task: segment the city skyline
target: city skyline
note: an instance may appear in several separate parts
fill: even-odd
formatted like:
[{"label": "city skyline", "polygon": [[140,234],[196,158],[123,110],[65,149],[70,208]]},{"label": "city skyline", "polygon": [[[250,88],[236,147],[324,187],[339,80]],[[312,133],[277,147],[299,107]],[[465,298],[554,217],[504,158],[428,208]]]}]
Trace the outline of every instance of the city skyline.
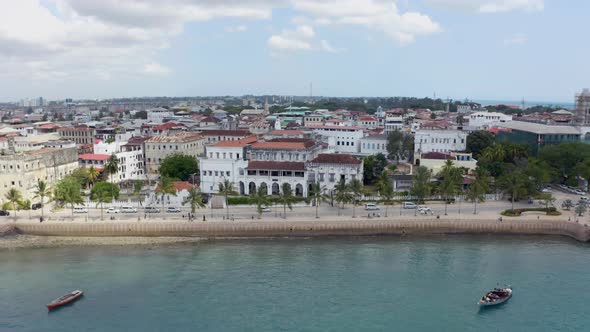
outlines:
[{"label": "city skyline", "polygon": [[583,65],[588,46],[580,42],[585,21],[582,16],[589,4],[578,1],[576,6],[566,6],[556,1],[530,0],[445,0],[393,1],[367,0],[325,1],[308,0],[200,1],[180,0],[118,3],[114,1],[90,2],[74,0],[27,0],[5,5],[0,14],[0,100],[11,101],[39,96],[52,100],[68,98],[91,99],[143,96],[308,95],[313,81],[313,95],[341,97],[411,96],[422,97],[435,95],[443,99],[504,100],[572,103],[575,93],[588,85],[585,81],[588,71]]}]

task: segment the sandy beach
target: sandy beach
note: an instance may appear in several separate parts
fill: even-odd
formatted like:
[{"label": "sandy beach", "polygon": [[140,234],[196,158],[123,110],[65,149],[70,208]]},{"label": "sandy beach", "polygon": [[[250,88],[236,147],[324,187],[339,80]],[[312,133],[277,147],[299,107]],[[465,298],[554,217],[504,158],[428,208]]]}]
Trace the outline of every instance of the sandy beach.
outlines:
[{"label": "sandy beach", "polygon": [[0,237],[0,250],[5,250],[31,248],[73,247],[106,246],[151,246],[175,244],[192,244],[204,241],[207,241],[207,239],[196,237],[74,237],[52,236],[16,235],[10,235],[8,236]]}]

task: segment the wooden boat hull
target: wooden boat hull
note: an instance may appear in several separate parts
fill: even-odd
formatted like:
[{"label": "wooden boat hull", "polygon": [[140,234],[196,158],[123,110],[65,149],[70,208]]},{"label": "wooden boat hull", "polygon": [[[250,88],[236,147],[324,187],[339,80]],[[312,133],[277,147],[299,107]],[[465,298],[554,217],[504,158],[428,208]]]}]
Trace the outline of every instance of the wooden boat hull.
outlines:
[{"label": "wooden boat hull", "polygon": [[84,293],[81,291],[77,290],[63,297],[57,299],[46,305],[47,309],[50,311],[66,305],[72,303],[82,297]]}]

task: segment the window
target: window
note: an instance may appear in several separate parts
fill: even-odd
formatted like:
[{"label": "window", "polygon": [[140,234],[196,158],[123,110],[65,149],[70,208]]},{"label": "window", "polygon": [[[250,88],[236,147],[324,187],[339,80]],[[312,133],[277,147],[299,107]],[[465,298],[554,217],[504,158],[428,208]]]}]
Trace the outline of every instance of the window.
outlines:
[{"label": "window", "polygon": [[220,173],[217,171],[214,172],[214,173],[216,177],[220,175],[217,175]]},{"label": "window", "polygon": [[319,173],[319,180],[320,182],[324,182],[324,173]]},{"label": "window", "polygon": [[334,173],[330,173],[329,176],[329,182],[334,182],[335,180],[335,175]]},{"label": "window", "polygon": [[226,176],[229,177],[230,175],[230,171],[226,171]]}]

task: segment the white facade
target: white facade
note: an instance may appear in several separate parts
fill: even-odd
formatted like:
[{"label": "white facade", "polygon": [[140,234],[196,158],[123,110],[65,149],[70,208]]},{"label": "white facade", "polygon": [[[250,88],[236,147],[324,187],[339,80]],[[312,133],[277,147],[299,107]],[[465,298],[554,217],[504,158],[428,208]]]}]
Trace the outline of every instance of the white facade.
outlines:
[{"label": "white facade", "polygon": [[307,169],[309,172],[310,182],[314,183],[317,182],[326,187],[327,192],[330,192],[334,190],[336,185],[343,179],[347,184],[354,180],[363,181],[363,165],[362,161],[350,155],[340,154],[321,154],[315,159],[311,161],[307,164]]},{"label": "white facade", "polygon": [[336,153],[350,153],[355,154],[360,152],[360,139],[366,136],[362,128],[345,126],[319,126],[312,128],[313,132],[328,139],[325,140]]},{"label": "white facade", "polygon": [[512,121],[512,116],[501,113],[493,112],[476,112],[468,116],[469,122],[469,127],[479,130],[480,129],[486,129],[490,128],[499,123],[502,123]]},{"label": "white facade", "polygon": [[208,146],[205,151],[206,157],[200,158],[200,181],[201,192],[209,194],[218,192],[218,187],[225,179],[229,180],[234,184],[234,188],[238,190],[238,181],[243,178],[248,162],[245,158],[244,154],[244,150],[243,146],[225,147]]},{"label": "white facade", "polygon": [[94,145],[94,154],[100,154],[111,155],[114,153],[119,161],[119,170],[117,174],[113,175],[113,181],[117,183],[133,180],[145,180],[145,175],[144,152],[141,145],[126,145],[127,142],[120,142],[106,143],[102,142]]},{"label": "white facade", "polygon": [[404,125],[404,120],[402,116],[396,116],[388,114],[386,114],[384,125],[384,132],[386,133],[390,133],[390,132],[402,130]]},{"label": "white facade", "polygon": [[154,108],[156,109],[151,109],[147,110],[147,122],[159,123],[163,123],[164,119],[173,118],[174,114],[171,110],[163,108]]},{"label": "white facade", "polygon": [[415,133],[414,150],[416,154],[432,152],[436,152],[447,153],[455,151],[464,151],[466,148],[467,132],[452,130],[420,130]]},{"label": "white facade", "polygon": [[360,153],[364,155],[373,155],[381,153],[385,155],[389,154],[387,153],[387,135],[383,134],[379,135],[373,135],[365,137],[360,140],[360,149],[361,147]]}]

